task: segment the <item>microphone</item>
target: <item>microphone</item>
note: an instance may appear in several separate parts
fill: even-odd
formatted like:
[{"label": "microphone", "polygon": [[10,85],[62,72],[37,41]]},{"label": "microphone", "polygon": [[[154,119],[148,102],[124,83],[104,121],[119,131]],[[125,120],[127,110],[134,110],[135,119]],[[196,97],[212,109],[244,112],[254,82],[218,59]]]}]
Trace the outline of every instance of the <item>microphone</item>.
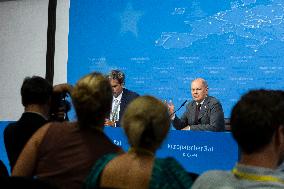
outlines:
[{"label": "microphone", "polygon": [[170,117],[173,115],[185,105],[188,100],[185,100],[180,106],[180,107],[171,114],[170,113]]}]

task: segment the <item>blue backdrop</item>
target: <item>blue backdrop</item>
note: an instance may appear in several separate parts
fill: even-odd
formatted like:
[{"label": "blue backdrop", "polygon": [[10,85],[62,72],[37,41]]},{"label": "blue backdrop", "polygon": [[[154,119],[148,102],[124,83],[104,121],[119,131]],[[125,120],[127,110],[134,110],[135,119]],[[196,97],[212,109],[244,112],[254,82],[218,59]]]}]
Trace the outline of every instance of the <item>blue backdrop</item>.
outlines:
[{"label": "blue backdrop", "polygon": [[[73,84],[82,76],[93,71],[107,73],[112,69],[122,69],[126,74],[126,87],[141,94],[149,94],[165,100],[172,100],[177,106],[185,100],[191,98],[189,87],[191,80],[197,77],[204,77],[209,82],[209,93],[221,100],[225,113],[225,117],[229,117],[231,108],[244,92],[256,88],[284,89],[284,17],[283,0],[220,0],[216,1],[208,0],[153,0],[149,1],[129,0],[70,0],[70,19],[67,75],[69,83]],[[185,136],[179,130],[170,134],[174,138],[178,138],[177,143],[171,142],[166,153],[177,152],[179,160],[194,158],[196,153],[179,152],[176,148],[191,148],[194,144],[188,138],[191,132],[185,132]],[[218,143],[219,147],[214,147],[217,159],[226,158],[228,153],[232,155],[229,159],[236,160],[235,145],[229,142],[230,146],[225,147],[230,138]],[[214,137],[219,140],[214,133],[204,132],[197,141],[208,147],[214,144]],[[7,164],[7,159],[4,147],[0,145],[0,158]],[[0,122],[0,134],[3,129],[7,122]],[[0,144],[3,144],[3,137],[0,137]],[[232,162],[228,162],[227,166],[231,167]],[[233,152],[227,152],[232,147]],[[158,153],[163,157],[163,151]],[[115,135],[113,139],[119,141]],[[194,165],[201,164],[197,161]],[[177,113],[181,114],[183,110]]]},{"label": "blue backdrop", "polygon": [[4,164],[5,164],[8,169],[9,172],[10,170],[10,168],[8,159],[4,143],[4,137],[3,133],[5,128],[8,124],[10,122],[6,121],[0,121],[0,136],[1,134],[0,141],[0,160],[2,160]]},{"label": "blue backdrop", "polygon": [[70,9],[69,49],[68,70],[68,82],[73,84],[82,76],[92,71],[98,71],[106,73],[115,68],[123,70],[126,74],[126,87],[141,94],[150,94],[165,100],[172,99],[176,106],[180,104],[186,99],[191,99],[189,88],[191,80],[197,77],[204,77],[209,82],[209,93],[221,100],[225,113],[225,117],[229,117],[232,107],[242,94],[250,89],[257,88],[284,89],[283,59],[284,55],[284,33],[283,0],[220,0],[216,1],[208,0],[153,0],[149,1],[131,0],[71,0]]}]

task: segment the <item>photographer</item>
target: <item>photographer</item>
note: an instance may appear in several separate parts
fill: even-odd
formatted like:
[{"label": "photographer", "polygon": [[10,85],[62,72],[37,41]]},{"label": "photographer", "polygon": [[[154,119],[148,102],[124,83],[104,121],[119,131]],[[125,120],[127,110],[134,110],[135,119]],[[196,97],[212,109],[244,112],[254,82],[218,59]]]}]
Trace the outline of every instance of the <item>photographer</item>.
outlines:
[{"label": "photographer", "polygon": [[27,77],[25,78],[21,87],[21,93],[22,103],[24,107],[24,112],[19,120],[15,122],[11,123],[5,128],[4,133],[4,140],[5,146],[11,169],[12,170],[16,162],[18,157],[24,146],[31,136],[42,126],[50,121],[63,121],[68,119],[67,113],[70,109],[70,105],[68,101],[65,100],[66,94],[72,90],[71,86],[67,84],[60,84],[53,87],[47,80],[39,76],[35,76],[31,77]]},{"label": "photographer", "polygon": [[24,112],[19,120],[15,122],[11,123],[5,128],[4,133],[4,140],[5,146],[9,161],[11,169],[12,170],[16,162],[18,157],[24,146],[29,139],[34,133],[38,129],[46,123],[48,122],[50,107],[50,103],[53,91],[52,85],[45,79],[39,76],[35,76],[31,77],[27,77],[25,78],[21,87],[21,94],[22,104],[24,107]]}]

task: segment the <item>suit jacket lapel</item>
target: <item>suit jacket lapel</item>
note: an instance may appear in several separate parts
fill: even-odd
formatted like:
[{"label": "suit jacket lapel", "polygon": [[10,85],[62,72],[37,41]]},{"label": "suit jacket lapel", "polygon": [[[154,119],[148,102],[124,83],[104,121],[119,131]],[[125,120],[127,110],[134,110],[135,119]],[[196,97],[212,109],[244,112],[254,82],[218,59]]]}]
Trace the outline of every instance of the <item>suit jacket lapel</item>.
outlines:
[{"label": "suit jacket lapel", "polygon": [[126,93],[125,89],[123,89],[123,92],[120,104],[119,121],[120,119],[121,121],[123,111],[124,111],[126,103],[126,97],[127,93],[126,95],[127,91]]}]

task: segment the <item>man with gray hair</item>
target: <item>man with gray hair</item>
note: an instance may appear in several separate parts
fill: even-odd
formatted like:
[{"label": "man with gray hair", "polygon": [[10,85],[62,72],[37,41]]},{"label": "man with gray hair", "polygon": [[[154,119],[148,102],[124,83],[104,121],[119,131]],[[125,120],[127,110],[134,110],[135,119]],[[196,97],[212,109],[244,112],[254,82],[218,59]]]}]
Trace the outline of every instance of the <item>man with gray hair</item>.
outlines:
[{"label": "man with gray hair", "polygon": [[175,128],[179,130],[194,130],[217,131],[224,131],[225,129],[224,119],[224,115],[221,103],[215,98],[211,96],[208,96],[208,86],[205,80],[201,78],[196,78],[198,79],[193,80],[191,84],[191,92],[193,100],[187,104],[186,109],[181,118],[178,118],[174,113],[174,104],[168,103],[169,112],[171,116],[172,123]]},{"label": "man with gray hair", "polygon": [[109,119],[106,119],[105,124],[107,126],[112,126],[117,127],[115,126],[120,126],[121,119],[124,112],[127,106],[131,101],[139,96],[137,93],[132,91],[125,88],[125,75],[122,71],[118,70],[113,70],[108,74],[108,78],[111,86],[113,94],[112,109]]}]

